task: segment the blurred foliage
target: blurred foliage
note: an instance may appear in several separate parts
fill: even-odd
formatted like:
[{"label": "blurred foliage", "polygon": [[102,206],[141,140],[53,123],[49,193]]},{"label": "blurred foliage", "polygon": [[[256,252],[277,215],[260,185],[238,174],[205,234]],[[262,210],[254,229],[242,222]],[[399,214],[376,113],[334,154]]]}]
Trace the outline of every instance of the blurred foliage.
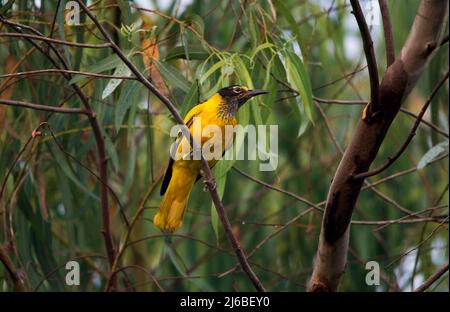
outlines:
[{"label": "blurred foliage", "polygon": [[[318,203],[326,199],[328,188],[341,156],[335,145],[347,146],[363,107],[358,105],[314,104],[312,95],[324,99],[366,100],[369,95],[369,84],[359,32],[348,1],[273,0],[269,1],[150,1],[152,10],[137,10],[142,1],[104,0],[87,2],[124,52],[184,114],[193,106],[209,97],[220,88],[233,83],[268,89],[271,94],[243,107],[237,116],[241,124],[279,124],[279,166],[274,172],[258,172],[258,161],[223,162],[214,169],[221,195],[235,232],[249,254],[256,248],[249,261],[264,285],[271,291],[304,291],[310,275],[320,232],[321,212],[311,211],[280,232],[279,228],[307,209],[305,204],[253,182],[230,169],[233,165],[258,178]],[[86,168],[98,173],[95,141],[87,117],[0,106],[0,184],[5,183],[0,205],[2,219],[0,239],[3,244],[13,234],[11,256],[21,275],[38,291],[104,291],[108,270],[101,230],[101,211],[99,205],[99,181]],[[127,230],[119,214],[121,207],[129,219],[133,218],[146,193],[158,182],[165,167],[171,142],[169,131],[174,121],[167,109],[138,82],[132,80],[96,79],[76,74],[69,82],[59,75],[37,75],[0,81],[0,97],[54,106],[81,107],[79,99],[72,95],[71,83],[81,86],[87,95],[102,127],[108,155],[108,182],[119,200],[109,195],[114,241],[121,243]],[[158,186],[150,193],[119,264],[119,285],[122,290],[159,290],[155,279],[163,289],[181,291],[252,291],[253,287],[246,276],[236,267],[237,261],[219,223],[209,196],[198,182],[191,196],[182,228],[169,240],[150,222],[160,202]],[[385,226],[354,224],[351,231],[349,262],[341,286],[342,291],[388,291],[387,281],[397,280],[403,290],[410,290],[416,251],[400,259],[401,255],[420,244],[414,287],[448,261],[448,224],[415,222]],[[361,192],[353,220],[389,220],[403,217],[402,207],[415,212],[443,204],[433,215],[448,216],[448,162],[448,157],[375,186],[384,198],[369,189]],[[18,0],[4,13],[8,19],[31,26],[46,35],[50,33],[54,14],[58,12],[52,37],[84,43],[102,43],[101,34],[83,13],[80,25],[64,26],[65,0],[56,11],[57,1],[35,1]],[[83,49],[59,45],[59,49],[72,70],[121,76],[131,75],[111,49]],[[18,38],[0,38],[0,74],[53,68],[52,63],[26,41]],[[370,182],[413,168],[432,147],[449,139],[422,125],[413,142],[396,163]],[[447,45],[441,48],[404,106],[408,111],[418,112],[435,84],[449,66]],[[408,34],[418,5],[415,1],[389,1],[397,55]],[[372,167],[380,165],[405,140],[415,120],[409,116],[399,113]],[[425,118],[448,133],[448,87],[446,83]],[[380,74],[386,67],[381,21],[371,26]],[[64,286],[65,263],[75,259],[81,264],[81,286]],[[379,287],[367,286],[365,264],[368,260],[378,260],[384,277]],[[48,119],[49,126],[27,146],[30,135],[40,122]],[[4,267],[0,266],[1,291],[13,290]],[[448,291],[448,274],[435,289]],[[6,25],[0,24],[1,32],[16,32]],[[5,222],[11,225],[12,233],[5,233]],[[323,118],[315,105],[320,105],[327,118]],[[426,241],[421,243],[438,226],[438,230]],[[329,129],[337,139],[333,143]]]}]

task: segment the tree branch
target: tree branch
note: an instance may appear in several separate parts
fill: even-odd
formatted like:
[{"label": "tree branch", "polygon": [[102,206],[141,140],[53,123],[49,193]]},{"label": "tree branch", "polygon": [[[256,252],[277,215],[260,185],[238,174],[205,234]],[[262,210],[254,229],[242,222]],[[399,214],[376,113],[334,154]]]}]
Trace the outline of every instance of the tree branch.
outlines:
[{"label": "tree branch", "polygon": [[[240,264],[242,268],[258,291],[265,291],[264,287],[250,266],[247,259],[244,251],[240,243],[234,235],[223,205],[217,192],[215,186],[214,178],[207,162],[200,152],[203,172],[205,182],[210,192],[213,201],[217,210],[218,215],[224,227],[225,232],[234,250]],[[98,20],[90,11],[82,1],[77,0],[84,12],[87,14],[97,27],[104,37],[109,43],[112,49],[122,60],[134,74],[141,83],[145,86],[167,107],[174,117],[178,124],[182,125],[181,129],[183,134],[191,144],[193,151],[200,150],[195,141],[191,139],[190,133],[178,111],[168,98],[163,95],[134,65],[123,53],[119,47],[115,43]]]},{"label": "tree branch", "polygon": [[[349,105],[367,105],[369,101],[361,100],[348,100],[328,99],[324,99],[313,96],[313,100],[317,101],[319,103],[328,104]],[[422,118],[421,123],[429,127],[433,130],[445,137],[448,138],[450,137],[449,133],[446,132],[437,126],[423,119]],[[402,107],[401,106],[400,111],[401,112],[415,119],[417,119],[417,115]]]},{"label": "tree branch", "polygon": [[378,0],[379,3],[383,24],[385,43],[386,54],[387,66],[388,68],[395,60],[395,48],[391,22],[389,11],[386,1],[387,0]]},{"label": "tree branch", "polygon": [[380,108],[379,103],[379,82],[377,64],[374,51],[372,38],[361,8],[358,0],[350,0],[357,23],[360,30],[361,35],[368,68],[370,81],[371,91],[371,102],[369,106],[369,111],[372,115],[378,112]]},{"label": "tree branch", "polygon": [[79,43],[67,41],[56,39],[45,37],[46,36],[28,34],[20,33],[0,33],[0,37],[7,37],[22,38],[33,39],[43,41],[48,43],[52,43],[65,45],[70,46],[84,48],[94,48],[98,49],[107,48],[111,45],[107,43],[103,44],[91,44]]},{"label": "tree branch", "polygon": [[25,287],[20,277],[4,247],[0,246],[0,261],[4,266],[6,270],[9,274],[11,278],[13,281],[16,291],[18,291],[22,292],[26,291]]},{"label": "tree branch", "polygon": [[11,106],[21,107],[38,110],[52,112],[67,114],[81,114],[90,115],[90,112],[84,109],[76,108],[69,108],[50,106],[31,103],[20,101],[10,100],[0,99],[0,104]]},{"label": "tree branch", "polygon": [[320,212],[323,212],[323,208],[322,208],[310,201],[298,195],[283,189],[277,187],[269,183],[267,183],[252,176],[234,166],[231,168],[241,175],[249,179],[254,182],[259,184],[269,189],[271,189],[283,194],[284,194],[297,200],[304,203],[309,206],[313,208],[314,208]]},{"label": "tree branch", "polygon": [[17,77],[30,76],[38,75],[53,74],[58,74],[60,75],[64,73],[69,74],[81,75],[86,76],[98,78],[112,79],[131,80],[135,80],[136,78],[132,76],[117,76],[104,74],[94,73],[79,71],[72,70],[56,69],[40,69],[42,70],[37,70],[24,72],[20,72],[5,74],[0,75],[0,79],[3,78]]},{"label": "tree branch", "polygon": [[436,272],[431,276],[419,287],[414,291],[416,292],[423,292],[426,290],[436,281],[449,270],[449,263],[447,262],[448,263],[443,266]]},{"label": "tree branch", "polygon": [[361,173],[351,177],[353,179],[362,179],[376,175],[387,169],[391,165],[398,159],[407,148],[409,144],[412,140],[416,134],[416,131],[419,126],[422,119],[426,111],[432,100],[441,87],[448,78],[449,76],[449,71],[447,71],[443,78],[438,82],[434,89],[419,113],[411,131],[407,138],[396,154],[392,157],[389,157],[386,163],[379,168],[372,171]]},{"label": "tree branch", "polygon": [[318,249],[313,272],[309,286],[309,291],[337,291],[340,279],[345,269],[349,239],[349,227],[353,210],[365,179],[353,180],[348,177],[367,171],[376,156],[389,128],[403,103],[432,58],[441,38],[448,14],[448,0],[422,0],[417,13],[408,38],[395,62],[387,70],[379,89],[380,103],[382,107],[382,114],[372,124],[360,119],[348,147],[347,147],[338,167],[329,190],[319,241]]}]

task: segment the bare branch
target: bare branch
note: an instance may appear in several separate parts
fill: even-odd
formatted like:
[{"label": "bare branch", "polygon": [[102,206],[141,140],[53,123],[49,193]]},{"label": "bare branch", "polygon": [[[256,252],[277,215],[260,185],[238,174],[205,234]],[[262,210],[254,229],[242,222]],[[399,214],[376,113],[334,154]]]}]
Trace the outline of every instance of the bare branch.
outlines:
[{"label": "bare branch", "polygon": [[238,168],[234,166],[231,168],[241,175],[265,187],[276,191],[291,197],[312,207],[321,212],[323,212],[323,208],[322,208],[308,200],[298,195],[293,193],[277,187],[271,184],[267,183],[252,176],[246,173]]},{"label": "bare branch", "polygon": [[29,34],[19,33],[0,33],[0,37],[5,37],[24,38],[33,39],[43,41],[48,43],[52,43],[83,48],[93,48],[98,49],[107,48],[111,45],[107,43],[103,44],[91,44],[79,43],[50,38],[43,36]]},{"label": "bare branch", "polygon": [[369,172],[361,173],[351,177],[353,179],[361,179],[376,175],[380,173],[386,169],[396,161],[402,154],[406,149],[416,134],[416,131],[426,111],[432,100],[440,88],[449,77],[449,71],[444,75],[444,76],[437,84],[418,115],[413,127],[411,130],[409,135],[403,144],[398,151],[394,156],[389,158],[386,163],[379,168]]},{"label": "bare branch", "polygon": [[[315,96],[313,96],[313,100],[317,101],[318,103],[325,104],[351,105],[366,105],[370,102],[363,100],[347,100],[331,99],[327,99],[319,98]],[[449,133],[446,132],[437,126],[423,119],[421,119],[421,123],[431,128],[431,129],[448,138],[450,137]],[[415,119],[419,116],[411,112],[405,108],[401,107],[399,111]]]},{"label": "bare branch", "polygon": [[371,35],[358,0],[350,0],[354,14],[360,30],[361,35],[368,68],[370,81],[371,91],[371,102],[369,106],[369,111],[372,115],[378,112],[380,108],[379,93],[379,82],[377,65]]},{"label": "bare branch", "polygon": [[421,286],[414,290],[416,292],[423,292],[426,290],[436,281],[449,270],[449,263],[447,262],[446,264],[442,266],[439,270],[429,277]]},{"label": "bare branch", "polygon": [[379,0],[379,3],[381,14],[383,21],[383,25],[385,41],[386,57],[387,63],[387,67],[389,67],[395,60],[395,52],[394,39],[393,37],[391,21],[389,11],[386,1],[387,0]]},{"label": "bare branch", "polygon": [[31,103],[21,101],[9,100],[0,99],[0,104],[11,106],[21,107],[38,110],[52,112],[67,114],[81,114],[90,115],[90,112],[84,109],[74,108],[69,108],[50,106]]},{"label": "bare branch", "polygon": [[18,273],[4,247],[0,246],[0,261],[4,266],[6,270],[9,274],[11,278],[12,279],[16,289],[16,291],[22,291],[20,292],[26,291],[24,284],[21,279]]},{"label": "bare branch", "polygon": [[131,80],[136,80],[136,78],[131,76],[117,76],[104,74],[85,72],[72,70],[56,69],[43,69],[41,70],[37,70],[24,72],[20,72],[0,75],[0,79],[3,78],[15,77],[32,76],[36,75],[57,74],[64,74],[62,73],[70,74],[74,74],[93,77],[100,78],[110,79]]}]

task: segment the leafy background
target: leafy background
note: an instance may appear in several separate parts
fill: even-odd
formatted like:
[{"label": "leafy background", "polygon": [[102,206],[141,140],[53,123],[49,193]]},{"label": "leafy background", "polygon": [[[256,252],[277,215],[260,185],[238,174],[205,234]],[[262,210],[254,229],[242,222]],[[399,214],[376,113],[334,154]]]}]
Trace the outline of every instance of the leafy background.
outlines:
[{"label": "leafy background", "polygon": [[[259,172],[258,161],[221,162],[213,171],[234,232],[250,255],[250,263],[263,283],[270,291],[304,291],[311,272],[320,230],[321,213],[315,210],[302,214],[309,206],[293,198],[266,188],[233,170],[234,166],[259,179],[318,203],[325,200],[330,183],[341,157],[339,150],[348,144],[364,106],[320,103],[315,100],[330,99],[365,101],[369,98],[368,77],[359,32],[348,1],[236,1],[138,1],[105,0],[87,2],[124,52],[184,114],[197,103],[206,99],[221,87],[236,83],[269,90],[270,94],[244,106],[238,116],[240,124],[273,124],[279,126],[279,155],[277,171]],[[169,240],[151,222],[160,201],[158,182],[166,165],[171,139],[168,134],[174,121],[167,109],[139,83],[133,80],[97,79],[76,74],[69,83],[59,75],[36,75],[13,79],[0,78],[1,99],[13,99],[55,106],[64,101],[66,107],[80,107],[82,103],[73,94],[69,84],[78,84],[86,93],[101,125],[107,148],[109,183],[117,198],[110,194],[110,208],[114,240],[122,245],[126,230],[119,213],[121,209],[130,220],[143,207],[120,262],[118,277],[121,290],[136,291],[250,291],[254,288],[241,271],[220,225],[209,196],[198,182],[191,196],[182,228]],[[14,235],[13,262],[34,291],[104,291],[108,270],[101,231],[101,212],[99,206],[99,182],[88,169],[97,173],[95,142],[87,118],[75,115],[52,114],[0,105],[0,176],[4,189],[0,204],[3,219],[10,217]],[[352,225],[349,260],[340,290],[345,291],[388,291],[396,282],[401,290],[410,291],[448,261],[448,217],[446,222],[415,222],[383,226],[357,223]],[[396,163],[379,176],[368,179],[372,183],[399,173],[376,186],[377,193],[369,189],[361,193],[353,219],[357,221],[395,220],[404,216],[403,208],[416,212],[433,206],[432,216],[448,216],[448,89],[446,83],[430,107],[425,119],[443,130],[444,136],[426,126],[421,126],[413,142]],[[79,26],[64,25],[65,1],[57,9],[57,1],[34,1],[16,0],[6,17],[33,27],[45,34],[50,32],[53,16],[57,11],[54,38],[87,43],[101,43],[99,32],[83,13]],[[87,49],[59,46],[72,70],[121,76],[130,75],[123,63],[108,49]],[[52,64],[27,42],[17,38],[0,38],[0,74],[52,68]],[[448,44],[441,48],[403,107],[416,114],[448,66],[448,48]],[[389,1],[397,55],[408,34],[418,5],[416,1]],[[392,155],[406,138],[415,119],[401,112],[391,128],[373,167]],[[375,44],[379,72],[384,72],[386,62],[381,22],[375,1],[363,4]],[[81,264],[81,286],[65,286],[65,263],[75,259]],[[365,263],[371,260],[379,261],[382,273],[381,286],[367,286]],[[47,117],[49,126],[27,146],[32,131]],[[0,266],[1,291],[13,290],[4,268]],[[448,291],[447,274],[431,290]],[[14,32],[2,23],[0,32]],[[1,241],[6,239],[2,222]]]}]

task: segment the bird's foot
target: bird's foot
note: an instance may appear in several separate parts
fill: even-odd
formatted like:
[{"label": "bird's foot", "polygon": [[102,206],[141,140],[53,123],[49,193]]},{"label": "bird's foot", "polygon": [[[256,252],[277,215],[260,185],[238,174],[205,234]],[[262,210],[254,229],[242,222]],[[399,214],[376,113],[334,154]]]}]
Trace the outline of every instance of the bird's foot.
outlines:
[{"label": "bird's foot", "polygon": [[211,178],[211,180],[204,179],[203,183],[204,183],[203,191],[206,192],[210,190],[212,190],[216,189],[216,185],[217,186],[215,181],[214,178]]}]

